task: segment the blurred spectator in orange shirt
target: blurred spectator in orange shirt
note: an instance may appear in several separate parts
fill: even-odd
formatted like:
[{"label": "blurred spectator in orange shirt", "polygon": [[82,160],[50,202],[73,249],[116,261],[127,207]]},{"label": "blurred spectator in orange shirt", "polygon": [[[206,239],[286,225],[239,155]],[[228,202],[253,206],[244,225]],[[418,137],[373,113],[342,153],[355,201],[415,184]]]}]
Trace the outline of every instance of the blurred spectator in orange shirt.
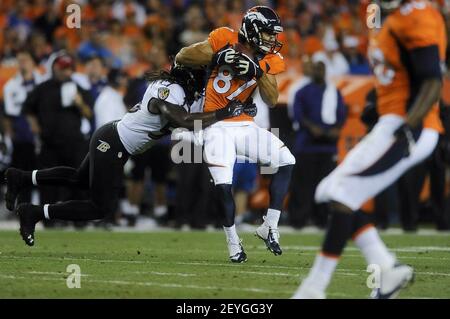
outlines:
[{"label": "blurred spectator in orange shirt", "polygon": [[302,41],[300,35],[295,27],[294,23],[285,24],[284,32],[280,34],[279,40],[283,45],[280,52],[284,58],[299,59],[301,54],[302,46]]},{"label": "blurred spectator in orange shirt", "polygon": [[227,18],[226,18],[231,28],[236,31],[240,29],[242,22],[243,13],[245,10],[242,1],[238,0],[232,0],[230,4],[230,8],[227,13]]}]

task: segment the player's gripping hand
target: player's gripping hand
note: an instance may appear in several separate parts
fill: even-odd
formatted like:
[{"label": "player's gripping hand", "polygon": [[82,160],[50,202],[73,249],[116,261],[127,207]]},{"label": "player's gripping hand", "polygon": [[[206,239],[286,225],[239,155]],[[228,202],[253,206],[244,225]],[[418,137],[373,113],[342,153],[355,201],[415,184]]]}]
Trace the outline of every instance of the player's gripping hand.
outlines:
[{"label": "player's gripping hand", "polygon": [[234,48],[231,47],[227,45],[221,49],[215,54],[214,55],[211,62],[211,66],[214,67],[218,65],[233,65],[235,62],[237,57],[237,53]]},{"label": "player's gripping hand", "polygon": [[243,112],[249,116],[254,117],[257,115],[257,107],[255,103],[254,103],[252,98],[249,98],[247,102],[245,103],[243,108]]},{"label": "player's gripping hand", "polygon": [[402,124],[394,133],[394,135],[398,143],[404,144],[405,146],[403,154],[403,157],[409,157],[412,151],[415,146],[415,142],[414,135],[410,127],[406,124]]},{"label": "player's gripping hand", "polygon": [[236,58],[236,63],[235,61],[234,68],[236,69],[237,75],[238,77],[243,78],[250,79],[254,78],[259,79],[264,73],[263,71],[257,62],[253,61],[249,56],[243,53],[239,53]]},{"label": "player's gripping hand", "polygon": [[238,100],[231,100],[226,106],[222,108],[217,110],[215,113],[216,119],[219,121],[229,118],[240,116],[243,112],[244,107],[243,103]]}]

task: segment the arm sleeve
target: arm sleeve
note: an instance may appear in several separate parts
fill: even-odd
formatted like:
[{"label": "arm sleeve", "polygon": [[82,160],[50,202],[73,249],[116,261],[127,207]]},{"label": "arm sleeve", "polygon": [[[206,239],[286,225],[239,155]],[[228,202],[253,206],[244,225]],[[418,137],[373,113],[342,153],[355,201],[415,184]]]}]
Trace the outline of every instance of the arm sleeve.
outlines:
[{"label": "arm sleeve", "polygon": [[435,78],[442,78],[441,70],[439,54],[439,50],[437,45],[429,45],[431,46],[420,47],[409,50],[413,71],[415,76],[420,79]]}]

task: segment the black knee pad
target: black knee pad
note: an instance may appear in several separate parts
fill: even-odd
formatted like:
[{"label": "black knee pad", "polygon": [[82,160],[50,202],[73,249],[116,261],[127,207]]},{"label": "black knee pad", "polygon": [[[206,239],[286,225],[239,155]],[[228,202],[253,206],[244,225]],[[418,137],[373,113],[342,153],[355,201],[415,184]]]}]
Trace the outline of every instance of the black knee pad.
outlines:
[{"label": "black knee pad", "polygon": [[368,225],[374,223],[374,218],[373,214],[368,214],[361,210],[357,210],[353,215],[352,235],[356,234],[359,230]]},{"label": "black knee pad", "polygon": [[328,227],[322,247],[322,251],[326,253],[331,255],[340,256],[352,234],[353,217],[353,213],[342,212],[338,210],[333,210],[330,215]]}]

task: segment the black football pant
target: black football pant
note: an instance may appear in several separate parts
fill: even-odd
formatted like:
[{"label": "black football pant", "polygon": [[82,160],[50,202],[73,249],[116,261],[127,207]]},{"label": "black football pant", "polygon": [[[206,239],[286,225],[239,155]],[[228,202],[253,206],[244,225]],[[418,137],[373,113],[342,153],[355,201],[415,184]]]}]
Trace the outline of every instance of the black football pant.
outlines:
[{"label": "black football pant", "polygon": [[122,184],[123,178],[123,167],[129,156],[119,138],[116,127],[116,121],[105,125],[96,130],[92,136],[89,148],[89,152],[78,169],[70,167],[56,167],[47,169],[39,170],[36,175],[36,179],[38,186],[43,185],[55,185],[68,186],[74,188],[89,188],[89,200],[72,200],[47,206],[50,219],[54,219],[80,221],[102,219],[114,210]]}]

